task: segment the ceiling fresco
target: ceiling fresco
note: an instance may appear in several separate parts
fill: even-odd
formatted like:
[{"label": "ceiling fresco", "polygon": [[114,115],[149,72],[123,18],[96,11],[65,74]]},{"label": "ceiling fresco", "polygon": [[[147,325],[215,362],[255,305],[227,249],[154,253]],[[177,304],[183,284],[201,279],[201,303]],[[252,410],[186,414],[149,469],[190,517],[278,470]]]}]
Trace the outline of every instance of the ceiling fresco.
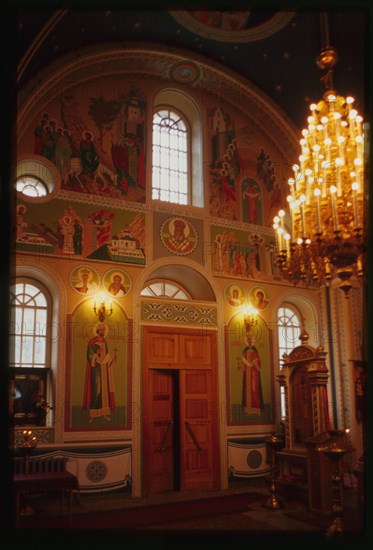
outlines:
[{"label": "ceiling fresco", "polygon": [[[245,9],[237,9],[230,11],[216,11],[190,8],[186,9],[161,9],[156,7],[152,9],[101,9],[93,7],[85,9],[77,7],[46,9],[28,7],[20,9],[17,16],[17,44],[18,56],[17,83],[20,88],[37,76],[39,71],[60,56],[73,55],[79,48],[109,42],[118,42],[126,46],[132,43],[147,43],[161,47],[184,49],[189,55],[195,53],[206,58],[209,62],[231,70],[260,88],[279,105],[298,127],[304,127],[310,102],[319,100],[323,92],[322,73],[315,63],[322,46],[319,13],[300,7],[282,11],[266,8],[260,9],[245,5]],[[367,88],[365,77],[369,35],[367,26],[368,16],[364,3],[356,2],[339,9],[330,9],[328,15],[330,42],[337,49],[339,60],[335,68],[335,86],[339,94],[355,96],[360,113],[364,113],[364,104]]]}]

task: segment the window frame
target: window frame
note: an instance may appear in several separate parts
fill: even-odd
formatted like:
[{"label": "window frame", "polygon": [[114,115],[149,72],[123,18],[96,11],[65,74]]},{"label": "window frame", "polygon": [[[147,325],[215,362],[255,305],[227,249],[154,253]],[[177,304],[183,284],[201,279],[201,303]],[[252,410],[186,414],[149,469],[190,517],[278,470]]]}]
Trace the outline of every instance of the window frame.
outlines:
[{"label": "window frame", "polygon": [[[299,336],[301,333],[303,320],[302,322],[302,316],[298,308],[292,304],[286,302],[281,304],[277,309],[277,328],[278,346],[280,361],[280,369],[282,368],[281,363],[282,357],[281,350],[284,349],[283,353],[289,354],[294,348],[300,345],[300,338],[298,338],[299,344],[295,344],[291,347],[286,345],[285,349],[280,346],[280,339],[279,334],[280,326],[285,329],[284,325],[280,325],[279,320],[279,311],[282,309],[286,309],[290,310],[297,319],[299,323]],[[295,330],[296,325],[292,325],[293,335]],[[286,341],[286,336],[285,339]]]},{"label": "window frame", "polygon": [[[61,184],[61,180],[59,172],[53,162],[41,156],[32,154],[20,155],[18,158],[14,176],[13,185],[18,201],[37,204],[48,202],[56,197],[59,192]],[[18,182],[26,178],[33,178],[39,181],[46,190],[46,194],[35,196],[26,194],[21,191],[17,190]]]},{"label": "window frame", "polygon": [[[47,287],[42,282],[30,277],[17,277],[10,285],[11,298],[10,301],[10,320],[9,337],[18,335],[14,330],[12,333],[12,326],[16,324],[15,317],[15,305],[13,302],[17,295],[12,289],[19,284],[27,285],[28,284],[38,289],[43,295],[46,301],[46,305],[45,309],[46,313],[45,346],[45,351],[44,366],[37,364],[35,366],[35,361],[33,360],[31,366],[17,366],[15,358],[16,360],[15,348],[13,351],[14,355],[12,358],[12,349],[9,350],[9,366],[16,369],[24,369],[28,368],[33,369],[46,369],[50,371],[51,367],[51,326],[53,303],[51,295]],[[30,335],[29,329],[25,334],[22,331],[21,336]],[[35,325],[36,319],[33,324]]]},{"label": "window frame", "polygon": [[[39,290],[45,298],[46,304],[43,308],[46,312],[45,325],[45,349],[44,366],[32,364],[32,366],[17,366],[15,361],[16,357],[15,350],[9,349],[9,412],[14,426],[48,426],[52,421],[47,415],[49,408],[48,397],[51,393],[51,378],[52,374],[51,363],[51,325],[53,313],[53,300],[50,292],[46,286],[40,281],[31,277],[18,276],[10,284],[11,293],[10,304],[10,327],[9,332],[11,336],[12,326],[15,322],[15,311],[17,294],[15,290],[16,284],[29,285]],[[21,394],[20,410],[17,410],[16,397],[17,393],[20,389],[24,391],[24,398]],[[34,315],[34,336],[38,336],[35,332],[36,315]],[[12,334],[17,335],[15,326]],[[30,335],[31,330],[27,330],[25,334]],[[21,331],[21,336],[25,335]]]},{"label": "window frame", "polygon": [[[140,293],[140,297],[143,299],[154,299],[171,300],[175,300],[181,302],[192,300],[192,298],[185,288],[178,283],[174,281],[166,279],[153,279],[148,281],[147,280]],[[146,295],[142,294],[143,291],[151,286],[160,283],[165,285],[169,285],[178,289],[176,293],[172,297],[166,294],[160,295]],[[177,298],[173,297],[179,292],[183,292],[187,298]]]},{"label": "window frame", "polygon": [[[50,192],[48,187],[43,180],[36,176],[32,174],[26,174],[19,176],[16,180],[16,190],[23,198],[25,197],[29,198],[38,199],[46,197]],[[36,190],[36,194],[25,193],[25,188],[33,188]],[[44,192],[40,194],[38,192],[40,187]],[[24,184],[22,190],[19,189],[20,184]]]},{"label": "window frame", "polygon": [[[152,122],[152,146],[151,179],[152,183],[151,188],[151,201],[175,205],[182,207],[188,207],[193,206],[193,186],[192,173],[193,169],[192,152],[192,128],[188,118],[180,109],[172,105],[167,105],[159,104],[153,109]],[[153,161],[154,145],[154,117],[161,111],[168,111],[168,114],[174,114],[184,123],[186,130],[186,157],[187,197],[187,202],[185,203],[164,200],[160,198],[153,198],[153,191],[154,188],[153,183],[154,165]],[[160,164],[159,168],[161,171],[162,167]],[[161,192],[162,188],[159,188],[159,192]]]},{"label": "window frame", "polygon": [[[303,317],[300,311],[294,304],[287,302],[283,302],[277,309],[276,315],[277,335],[279,363],[279,371],[281,371],[283,367],[282,363],[283,359],[283,354],[288,354],[296,347],[300,345],[300,338],[298,339],[299,343],[295,343],[292,347],[286,345],[285,350],[280,344],[280,330],[286,328],[284,324],[279,324],[280,317],[279,313],[281,309],[286,309],[290,310],[297,319],[299,323],[299,337],[301,334],[303,323]],[[282,422],[286,419],[285,398],[284,388],[280,386],[280,418]],[[295,328],[292,329],[294,335]],[[286,336],[284,337],[285,341],[286,341]],[[294,327],[297,325],[292,325]]]}]

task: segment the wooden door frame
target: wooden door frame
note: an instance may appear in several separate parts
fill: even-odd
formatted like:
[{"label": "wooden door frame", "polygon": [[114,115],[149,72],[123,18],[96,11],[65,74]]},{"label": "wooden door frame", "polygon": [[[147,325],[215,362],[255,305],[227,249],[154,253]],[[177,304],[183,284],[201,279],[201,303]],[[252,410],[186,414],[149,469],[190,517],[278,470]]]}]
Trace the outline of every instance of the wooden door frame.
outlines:
[{"label": "wooden door frame", "polygon": [[181,335],[204,335],[212,337],[211,354],[211,359],[209,369],[211,371],[212,397],[213,401],[212,406],[212,420],[213,442],[214,446],[213,455],[215,458],[213,466],[213,478],[217,490],[221,487],[220,468],[219,418],[218,383],[217,362],[216,345],[217,335],[216,331],[203,328],[190,328],[157,326],[143,325],[141,335],[141,359],[142,369],[141,378],[142,382],[141,393],[141,407],[142,411],[141,418],[141,462],[142,492],[143,496],[147,496],[150,492],[150,476],[149,459],[151,447],[149,440],[150,426],[149,381],[149,369],[178,370],[187,369],[204,370],[203,366],[192,366],[174,361],[154,363],[149,363],[148,360],[149,355],[145,349],[145,344],[149,342],[147,335],[156,333],[160,334]]}]

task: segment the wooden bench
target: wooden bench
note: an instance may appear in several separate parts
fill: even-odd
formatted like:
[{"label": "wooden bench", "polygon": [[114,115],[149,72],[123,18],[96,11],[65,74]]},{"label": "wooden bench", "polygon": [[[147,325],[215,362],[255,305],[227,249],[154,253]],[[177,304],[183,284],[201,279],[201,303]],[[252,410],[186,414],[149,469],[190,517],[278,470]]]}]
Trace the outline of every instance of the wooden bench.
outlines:
[{"label": "wooden bench", "polygon": [[64,496],[67,492],[68,514],[69,527],[72,523],[72,492],[79,490],[79,485],[76,476],[67,471],[60,472],[46,472],[40,473],[18,474],[14,474],[15,517],[15,526],[19,528],[20,512],[20,508],[21,496],[34,493],[53,491],[61,491],[62,512],[64,509]]}]

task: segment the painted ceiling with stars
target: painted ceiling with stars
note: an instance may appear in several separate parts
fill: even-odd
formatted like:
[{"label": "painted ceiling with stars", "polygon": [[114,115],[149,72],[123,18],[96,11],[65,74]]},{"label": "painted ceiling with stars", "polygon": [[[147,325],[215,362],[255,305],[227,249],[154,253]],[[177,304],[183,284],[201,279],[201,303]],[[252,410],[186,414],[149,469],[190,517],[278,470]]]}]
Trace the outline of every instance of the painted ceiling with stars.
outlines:
[{"label": "painted ceiling with stars", "polygon": [[[309,104],[321,98],[324,88],[320,79],[324,74],[316,64],[316,59],[325,41],[325,32],[320,31],[320,14],[316,11],[307,11],[299,9],[281,11],[252,9],[250,7],[231,11],[218,11],[198,9],[142,9],[137,11],[125,9],[20,9],[18,19],[18,84],[20,88],[37,75],[39,70],[60,56],[74,52],[81,47],[108,42],[124,43],[137,41],[198,53],[212,62],[229,68],[259,87],[280,106],[299,128],[305,127]],[[338,61],[334,70],[334,87],[340,95],[351,95],[355,97],[357,110],[364,116],[364,103],[366,95],[367,15],[363,8],[357,9],[353,4],[350,9],[333,9],[327,15],[330,43],[337,49]]]}]

